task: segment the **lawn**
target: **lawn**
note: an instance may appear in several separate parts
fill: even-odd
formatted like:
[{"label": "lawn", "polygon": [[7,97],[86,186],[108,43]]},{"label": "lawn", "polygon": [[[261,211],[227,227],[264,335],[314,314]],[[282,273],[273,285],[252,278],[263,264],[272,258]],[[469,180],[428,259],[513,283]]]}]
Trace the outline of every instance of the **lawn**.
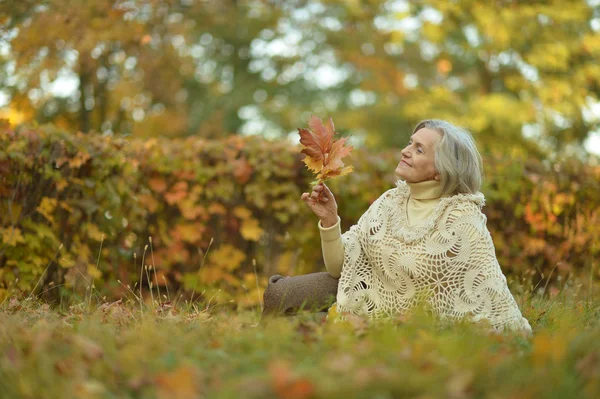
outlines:
[{"label": "lawn", "polygon": [[422,312],[383,323],[371,323],[358,319],[343,323],[328,323],[310,314],[272,320],[267,325],[259,324],[260,309],[240,311],[201,303],[154,306],[124,300],[110,303],[83,300],[71,305],[48,306],[31,298],[7,298],[0,307],[0,398],[7,398],[271,398],[395,398],[400,397],[447,398],[553,398],[600,397],[600,306],[588,284],[570,284],[552,298],[524,294],[515,296],[525,316],[529,319],[534,331],[533,338],[510,333],[488,334],[476,326],[465,324],[444,325]]}]

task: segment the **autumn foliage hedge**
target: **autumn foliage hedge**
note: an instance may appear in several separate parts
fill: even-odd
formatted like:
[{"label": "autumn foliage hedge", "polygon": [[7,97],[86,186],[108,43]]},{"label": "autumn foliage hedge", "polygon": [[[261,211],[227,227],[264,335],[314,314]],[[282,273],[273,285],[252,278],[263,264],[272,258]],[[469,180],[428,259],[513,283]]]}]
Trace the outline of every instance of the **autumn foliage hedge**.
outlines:
[{"label": "autumn foliage hedge", "polygon": [[[13,289],[50,295],[85,293],[89,288],[108,297],[120,297],[140,281],[140,272],[144,272],[143,287],[148,293],[149,280],[171,296],[192,293],[218,304],[232,302],[242,306],[256,306],[271,273],[298,274],[323,270],[316,218],[299,198],[312,179],[301,161],[300,148],[283,141],[269,141],[262,138],[233,136],[216,142],[199,138],[138,140],[66,132],[49,125],[12,127],[5,123],[0,128],[0,299]],[[486,181],[483,190],[488,204],[484,208],[502,268],[512,278],[556,292],[569,276],[592,267],[600,249],[597,244],[600,237],[600,169],[571,161],[555,164],[537,162],[522,156],[485,155]],[[356,172],[329,183],[338,201],[343,231],[349,228],[381,193],[394,186],[394,169],[400,152],[396,149],[380,153],[355,150],[349,160]]]}]

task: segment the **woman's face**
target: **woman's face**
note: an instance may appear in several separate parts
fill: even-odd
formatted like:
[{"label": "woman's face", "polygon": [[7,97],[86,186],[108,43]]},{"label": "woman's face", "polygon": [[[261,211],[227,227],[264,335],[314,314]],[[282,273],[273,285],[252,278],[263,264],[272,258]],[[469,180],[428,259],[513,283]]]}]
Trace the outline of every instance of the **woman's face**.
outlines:
[{"label": "woman's face", "polygon": [[443,137],[439,132],[428,128],[421,128],[411,136],[409,143],[401,152],[402,158],[395,170],[397,176],[409,183],[416,183],[429,180],[439,180],[439,175],[436,170],[434,162],[435,158],[435,147],[438,141]]}]

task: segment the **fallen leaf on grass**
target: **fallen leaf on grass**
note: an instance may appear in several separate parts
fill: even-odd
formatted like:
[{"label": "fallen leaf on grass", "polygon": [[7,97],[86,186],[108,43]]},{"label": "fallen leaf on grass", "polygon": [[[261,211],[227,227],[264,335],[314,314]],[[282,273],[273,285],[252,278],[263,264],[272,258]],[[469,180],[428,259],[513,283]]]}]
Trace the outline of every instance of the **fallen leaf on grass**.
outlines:
[{"label": "fallen leaf on grass", "polygon": [[303,399],[313,397],[315,393],[314,386],[311,381],[305,378],[299,378],[294,376],[291,370],[291,366],[288,362],[281,360],[274,360],[269,364],[268,368],[271,375],[273,389],[278,396],[279,397],[285,399]]},{"label": "fallen leaf on grass", "polygon": [[172,371],[161,373],[155,376],[155,381],[158,398],[171,399],[178,399],[197,398],[200,393],[199,379],[198,373],[196,368],[192,366],[182,366]]},{"label": "fallen leaf on grass", "polygon": [[16,312],[17,311],[21,309],[21,305],[19,300],[15,297],[11,297],[9,301],[8,309]]},{"label": "fallen leaf on grass", "polygon": [[89,381],[85,381],[80,383],[75,386],[76,397],[82,398],[86,398],[101,397],[106,393],[106,389],[104,385],[98,381],[93,380]]},{"label": "fallen leaf on grass", "polygon": [[55,361],[54,365],[55,369],[60,375],[64,375],[67,376],[72,375],[75,367],[74,363],[72,359],[65,358],[63,359],[59,359]]},{"label": "fallen leaf on grass", "polygon": [[10,346],[5,352],[4,356],[8,360],[10,365],[13,369],[17,369],[20,367],[21,363],[21,355],[19,351],[13,346]]},{"label": "fallen leaf on grass", "polygon": [[458,399],[470,397],[472,393],[471,391],[474,380],[474,373],[471,371],[464,371],[457,374],[451,377],[447,384],[447,390],[449,397]]},{"label": "fallen leaf on grass", "polygon": [[80,350],[84,358],[89,361],[93,361],[103,357],[104,352],[102,348],[97,344],[93,341],[87,338],[80,335],[74,335],[72,339],[73,344]]},{"label": "fallen leaf on grass", "polygon": [[535,336],[533,340],[533,346],[531,355],[534,364],[539,365],[544,365],[550,362],[558,363],[563,358],[566,351],[566,343],[564,342],[562,337],[552,336],[547,333],[543,333]]},{"label": "fallen leaf on grass", "polygon": [[343,373],[351,371],[355,365],[355,361],[353,356],[347,353],[340,354],[335,354],[329,357],[326,363],[327,368],[335,372]]},{"label": "fallen leaf on grass", "polygon": [[125,325],[129,323],[135,319],[133,314],[131,310],[124,306],[121,299],[120,299],[111,303],[104,303],[98,308],[96,312],[102,314],[102,321],[105,323],[113,323],[120,326]]}]

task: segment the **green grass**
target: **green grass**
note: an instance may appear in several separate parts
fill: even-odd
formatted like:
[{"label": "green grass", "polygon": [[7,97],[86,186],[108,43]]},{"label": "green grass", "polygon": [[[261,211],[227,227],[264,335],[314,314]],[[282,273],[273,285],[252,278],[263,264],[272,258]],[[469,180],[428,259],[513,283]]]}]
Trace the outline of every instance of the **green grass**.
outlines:
[{"label": "green grass", "polygon": [[337,324],[323,323],[313,315],[308,314],[272,320],[266,327],[258,325],[259,310],[236,312],[217,307],[209,309],[185,304],[179,309],[142,309],[134,302],[89,305],[88,301],[68,307],[51,308],[32,299],[9,299],[0,306],[0,398],[188,398],[200,397],[219,398],[348,398],[389,398],[408,397],[431,398],[557,398],[600,397],[600,308],[585,288],[563,290],[556,298],[516,297],[534,330],[533,338],[508,333],[491,335],[474,326],[462,324],[445,325],[419,312],[406,321],[368,324],[360,320]]}]

